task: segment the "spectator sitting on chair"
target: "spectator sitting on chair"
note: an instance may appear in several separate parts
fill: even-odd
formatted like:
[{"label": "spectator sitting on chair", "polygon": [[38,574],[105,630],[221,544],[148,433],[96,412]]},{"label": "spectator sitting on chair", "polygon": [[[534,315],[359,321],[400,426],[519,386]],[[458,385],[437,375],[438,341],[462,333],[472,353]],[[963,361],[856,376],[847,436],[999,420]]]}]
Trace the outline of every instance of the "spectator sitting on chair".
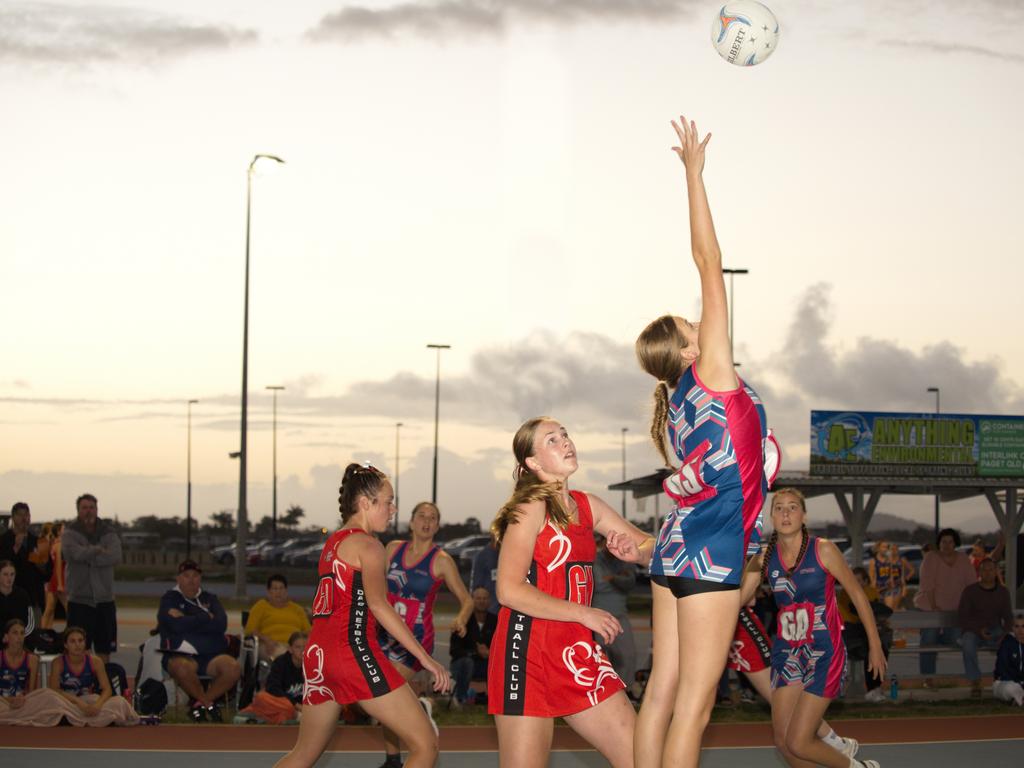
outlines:
[{"label": "spectator sitting on chair", "polygon": [[261,660],[272,661],[289,650],[290,638],[296,632],[308,633],[310,629],[310,621],[304,609],[298,604],[289,600],[285,575],[273,574],[267,579],[267,598],[259,600],[253,605],[245,625],[244,631],[246,635],[254,635],[258,638],[259,655]]},{"label": "spectator sitting on chair", "polygon": [[1024,613],[1018,613],[1013,622],[1013,632],[1004,637],[999,647],[994,674],[993,694],[997,699],[1012,702],[1024,708]]},{"label": "spectator sitting on chair", "polygon": [[14,563],[9,560],[0,560],[0,626],[6,626],[11,619],[19,619],[26,628],[25,635],[30,634],[32,630],[34,621],[30,595],[23,589],[15,585],[16,571]]},{"label": "spectator sitting on chair", "polygon": [[308,639],[308,633],[303,631],[296,631],[289,637],[285,652],[276,657],[271,665],[266,684],[266,690],[270,695],[286,698],[295,706],[296,711],[301,713],[304,683],[303,656]]},{"label": "spectator sitting on chair", "polygon": [[486,680],[490,645],[497,626],[497,615],[489,611],[490,594],[484,587],[477,587],[472,592],[473,612],[467,622],[465,635],[461,636],[455,631],[451,632],[450,649],[450,669],[454,687],[452,703],[457,708],[469,701],[471,680]]},{"label": "spectator sitting on chair", "polygon": [[[201,590],[201,570],[195,561],[187,559],[178,566],[177,586],[163,595],[158,612],[158,623],[164,667],[168,673],[190,698],[190,716],[196,723],[205,720],[219,722],[223,720],[217,701],[238,682],[241,672],[239,662],[227,654],[227,641],[225,637],[227,616],[216,595]],[[211,677],[208,688],[204,690],[201,680],[202,675]]]},{"label": "spectator sitting on chair", "polygon": [[[914,605],[922,611],[957,611],[964,588],[976,581],[976,575],[967,555],[957,550],[961,543],[960,537],[956,530],[948,528],[940,531],[936,542],[938,551],[929,551],[923,559],[920,572],[919,589],[914,598]],[[941,644],[955,645],[959,639],[960,629],[955,627],[926,627],[921,630],[920,641],[922,646]],[[931,676],[936,673],[936,652],[922,652],[919,656],[919,672],[925,677],[924,686],[929,687],[933,684]]]},{"label": "spectator sitting on chair", "polygon": [[971,683],[971,695],[978,698],[981,694],[981,675],[978,663],[978,648],[997,649],[1006,633],[1012,630],[1013,620],[1009,590],[998,583],[996,564],[989,558],[981,562],[979,571],[980,577],[979,581],[966,587],[961,596],[958,613],[964,667],[966,676]]},{"label": "spectator sitting on chair", "polygon": [[301,718],[305,679],[304,678],[303,656],[308,640],[308,634],[304,632],[294,632],[289,639],[287,650],[276,658],[271,665],[265,689],[256,693],[250,705],[239,711],[235,722],[250,722],[280,724]]},{"label": "spectator sitting on chair", "polygon": [[92,494],[84,494],[76,500],[77,519],[64,527],[61,542],[62,557],[67,564],[66,585],[68,602],[67,625],[82,627],[86,634],[86,649],[93,648],[104,662],[109,661],[110,654],[117,651],[117,623],[114,596],[114,567],[122,562],[122,547],[117,532],[109,522],[98,519],[98,501]]}]

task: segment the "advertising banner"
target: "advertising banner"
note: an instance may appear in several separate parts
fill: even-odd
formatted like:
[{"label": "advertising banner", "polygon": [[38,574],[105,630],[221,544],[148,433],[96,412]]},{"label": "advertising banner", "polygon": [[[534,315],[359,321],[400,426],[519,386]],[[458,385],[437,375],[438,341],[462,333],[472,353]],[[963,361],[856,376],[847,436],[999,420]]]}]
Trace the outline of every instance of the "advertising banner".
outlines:
[{"label": "advertising banner", "polygon": [[1024,477],[1024,416],[998,416],[963,414],[892,413],[861,411],[811,411],[811,437],[810,470],[813,475],[840,476],[973,477]]}]

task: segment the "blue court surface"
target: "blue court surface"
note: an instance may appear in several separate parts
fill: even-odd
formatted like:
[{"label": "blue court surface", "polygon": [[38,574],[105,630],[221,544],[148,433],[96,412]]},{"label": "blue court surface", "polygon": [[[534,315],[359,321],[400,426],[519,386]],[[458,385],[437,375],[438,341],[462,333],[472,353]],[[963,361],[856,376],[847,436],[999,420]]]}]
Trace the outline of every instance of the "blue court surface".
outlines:
[{"label": "blue court surface", "polygon": [[[52,766],[72,766],[76,768],[167,768],[173,766],[221,766],[225,768],[253,768],[257,766],[271,766],[282,753],[262,751],[206,752],[127,750],[99,750],[24,748],[0,748],[0,763],[6,768],[48,768]],[[884,768],[936,768],[940,766],[966,766],[970,768],[1002,768],[1024,765],[1024,733],[1017,739],[948,741],[907,744],[876,744],[864,745],[859,756],[878,760]],[[772,749],[764,747],[704,749],[701,764],[704,768],[723,768],[735,766],[777,768],[784,765]],[[325,754],[316,765],[321,768],[377,768],[382,760],[381,752],[334,752]],[[443,752],[438,762],[439,768],[497,768],[498,760],[496,752]],[[557,751],[552,753],[549,765],[553,768],[597,768],[608,763],[593,751]],[[41,740],[46,741],[46,730],[39,729]]]}]

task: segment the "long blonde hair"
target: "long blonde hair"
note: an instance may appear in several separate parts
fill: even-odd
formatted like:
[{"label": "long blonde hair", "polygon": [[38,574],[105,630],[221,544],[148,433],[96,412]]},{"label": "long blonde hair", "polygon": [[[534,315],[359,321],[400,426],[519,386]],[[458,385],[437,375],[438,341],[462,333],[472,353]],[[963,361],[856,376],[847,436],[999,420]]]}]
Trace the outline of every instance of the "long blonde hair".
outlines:
[{"label": "long blonde hair", "polygon": [[513,473],[515,484],[512,495],[498,511],[490,529],[495,542],[499,546],[509,525],[515,524],[521,514],[519,506],[537,501],[544,501],[547,517],[563,530],[570,524],[570,514],[562,499],[562,482],[545,482],[527,466],[526,460],[534,454],[534,443],[539,426],[543,423],[556,421],[552,417],[543,416],[531,418],[519,427],[513,438],[513,451],[516,462],[516,467]]},{"label": "long blonde hair", "polygon": [[643,370],[658,380],[653,396],[653,413],[650,432],[653,441],[666,466],[673,467],[667,442],[667,431],[670,391],[675,389],[687,367],[678,351],[689,344],[677,327],[675,318],[670,315],[663,315],[648,325],[641,333],[635,343],[636,356]]}]

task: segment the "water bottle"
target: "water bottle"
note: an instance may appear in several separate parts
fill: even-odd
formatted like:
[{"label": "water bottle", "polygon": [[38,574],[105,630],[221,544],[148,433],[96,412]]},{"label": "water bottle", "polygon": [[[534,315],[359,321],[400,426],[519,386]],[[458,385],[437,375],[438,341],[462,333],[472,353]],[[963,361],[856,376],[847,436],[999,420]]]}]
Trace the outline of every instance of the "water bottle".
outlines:
[{"label": "water bottle", "polygon": [[899,683],[896,674],[892,674],[890,682],[890,690],[889,694],[892,701],[897,701],[899,694]]}]

